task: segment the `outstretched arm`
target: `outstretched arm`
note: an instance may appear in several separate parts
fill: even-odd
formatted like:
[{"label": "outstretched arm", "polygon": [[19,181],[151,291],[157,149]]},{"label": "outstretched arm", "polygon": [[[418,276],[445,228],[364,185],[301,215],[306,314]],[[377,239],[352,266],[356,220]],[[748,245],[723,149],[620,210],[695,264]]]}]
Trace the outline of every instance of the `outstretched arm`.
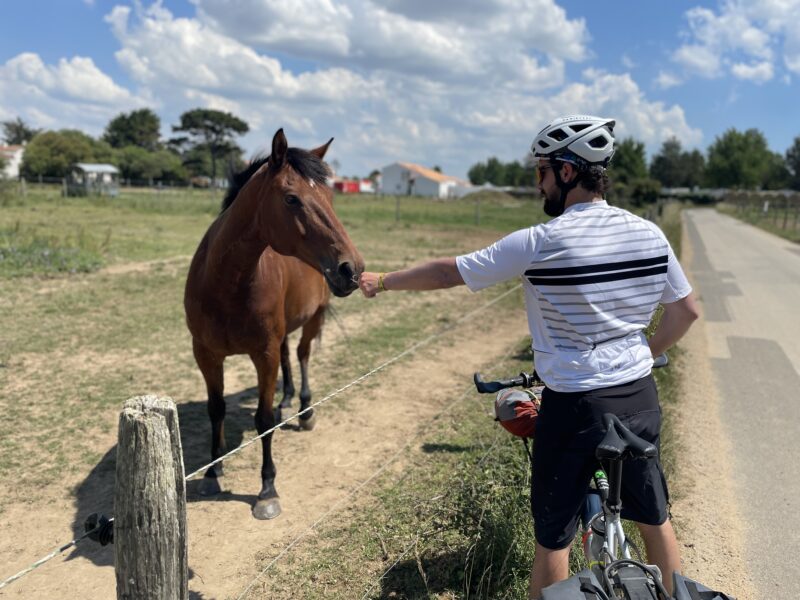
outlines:
[{"label": "outstretched arm", "polygon": [[677,342],[688,330],[691,325],[699,316],[699,311],[693,293],[675,302],[663,304],[664,311],[654,334],[649,340],[649,344],[653,357],[661,354]]},{"label": "outstretched arm", "polygon": [[369,298],[374,297],[378,292],[388,290],[416,290],[420,291],[440,289],[463,285],[464,281],[456,265],[456,259],[454,257],[434,260],[403,270],[386,273],[363,272],[360,277],[359,284],[362,293]]}]

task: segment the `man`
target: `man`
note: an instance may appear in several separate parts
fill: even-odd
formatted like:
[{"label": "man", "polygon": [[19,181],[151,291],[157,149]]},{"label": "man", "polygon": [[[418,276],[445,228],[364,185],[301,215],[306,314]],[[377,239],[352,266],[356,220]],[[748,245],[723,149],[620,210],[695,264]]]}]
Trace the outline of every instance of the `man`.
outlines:
[{"label": "man", "polygon": [[[613,411],[638,436],[658,445],[661,412],[651,371],[654,356],[664,352],[684,335],[699,314],[687,280],[660,228],[622,209],[608,206],[603,197],[608,185],[606,169],[614,153],[613,120],[590,116],[566,116],[553,121],[540,131],[532,145],[545,212],[555,219],[510,234],[486,248],[466,255],[431,261],[409,269],[383,274],[363,272],[359,286],[367,298],[387,290],[431,290],[465,284],[473,291],[516,277],[522,277],[536,370],[546,385],[534,442],[531,501],[537,543],[530,581],[529,598],[538,599],[543,588],[568,576],[568,552],[576,532],[579,512],[596,464],[593,452],[603,435],[602,414]],[[659,565],[670,592],[672,571],[681,569],[678,545],[668,516],[668,489],[658,460],[626,464],[623,486],[623,517],[637,522],[645,543],[649,562]],[[648,341],[643,334],[659,303],[665,308],[655,334]]]}]

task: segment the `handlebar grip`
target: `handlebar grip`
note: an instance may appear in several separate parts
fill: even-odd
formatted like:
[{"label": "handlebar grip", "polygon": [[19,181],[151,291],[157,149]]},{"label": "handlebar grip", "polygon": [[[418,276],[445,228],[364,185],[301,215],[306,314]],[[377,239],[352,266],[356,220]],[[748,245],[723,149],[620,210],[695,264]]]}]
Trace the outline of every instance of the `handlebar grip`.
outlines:
[{"label": "handlebar grip", "polygon": [[506,388],[515,387],[531,387],[532,383],[530,380],[532,376],[527,376],[526,374],[522,374],[518,377],[510,379],[486,382],[482,379],[482,374],[475,372],[473,378],[476,388],[479,393],[494,393]]}]

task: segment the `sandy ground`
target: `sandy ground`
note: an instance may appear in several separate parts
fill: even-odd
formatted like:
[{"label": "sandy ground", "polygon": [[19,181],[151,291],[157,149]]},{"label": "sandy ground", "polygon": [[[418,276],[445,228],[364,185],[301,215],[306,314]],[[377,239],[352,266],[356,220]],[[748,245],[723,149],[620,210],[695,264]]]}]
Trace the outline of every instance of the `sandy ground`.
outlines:
[{"label": "sandy ground", "polygon": [[[356,387],[318,409],[318,425],[312,433],[291,429],[276,433],[272,446],[278,472],[277,485],[284,513],[277,519],[267,522],[254,520],[249,512],[259,487],[260,444],[255,444],[227,461],[222,495],[206,500],[197,494],[197,480],[187,483],[190,584],[190,598],[236,598],[260,575],[254,565],[281,553],[296,537],[309,532],[310,526],[377,470],[406,443],[419,426],[470,386],[473,371],[511,354],[526,326],[522,308],[509,314],[493,306],[424,347],[375,375],[367,384]],[[114,598],[113,550],[86,541],[0,591],[1,598]],[[76,503],[73,497],[54,498],[51,493],[25,504],[12,503],[0,519],[0,537],[4,539],[0,556],[3,577],[18,571],[74,535],[69,526],[75,517]],[[255,374],[245,358],[225,365],[229,420],[241,412],[251,413],[257,403],[252,393],[234,393],[254,386]],[[200,397],[205,393],[199,374],[186,392],[191,397]],[[362,325],[362,315],[354,315],[345,325],[350,331]],[[333,343],[318,349],[317,359],[323,362]],[[376,366],[364,364],[364,372]],[[303,552],[301,544],[291,552]],[[369,315],[379,318],[380,311]]]},{"label": "sandy ground", "polygon": [[[685,574],[712,588],[734,594],[740,600],[757,600],[752,581],[745,567],[742,520],[732,485],[734,473],[731,461],[731,440],[725,436],[720,418],[720,396],[709,359],[705,321],[700,317],[680,344],[685,353],[682,362],[682,401],[675,417],[678,442],[677,476],[671,484],[676,498],[671,509],[680,542]],[[692,263],[692,251],[688,236],[684,235],[682,263],[685,267]]]}]

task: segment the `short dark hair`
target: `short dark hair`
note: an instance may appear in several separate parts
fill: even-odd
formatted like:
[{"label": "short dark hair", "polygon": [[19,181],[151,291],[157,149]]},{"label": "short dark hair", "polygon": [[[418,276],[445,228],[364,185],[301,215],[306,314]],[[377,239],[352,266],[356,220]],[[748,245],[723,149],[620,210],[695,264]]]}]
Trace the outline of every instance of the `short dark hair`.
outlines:
[{"label": "short dark hair", "polygon": [[603,198],[610,189],[610,184],[607,171],[602,165],[577,165],[569,160],[564,162],[570,162],[577,172],[577,184],[590,192],[597,194]]}]

